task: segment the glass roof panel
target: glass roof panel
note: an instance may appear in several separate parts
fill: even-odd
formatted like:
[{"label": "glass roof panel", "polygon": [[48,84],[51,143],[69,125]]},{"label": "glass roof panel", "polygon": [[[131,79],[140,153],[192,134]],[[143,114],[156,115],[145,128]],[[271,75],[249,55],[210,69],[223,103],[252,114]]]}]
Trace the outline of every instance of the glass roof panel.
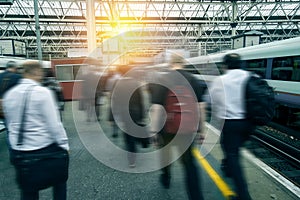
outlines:
[{"label": "glass roof panel", "polygon": [[[130,30],[152,30],[165,32],[165,34],[160,33],[159,36],[163,37],[179,35],[185,38],[189,37],[192,41],[194,36],[199,34],[202,38],[206,38],[212,42],[210,35],[217,37],[221,40],[226,40],[223,38],[230,38],[232,30],[231,26],[233,11],[233,6],[228,0],[221,4],[217,1],[201,0],[140,0],[95,0],[96,30],[99,37],[108,37],[111,32]],[[238,22],[237,33],[242,33],[246,31],[253,30],[263,31],[265,35],[282,32],[288,32],[293,28],[294,34],[300,32],[297,24],[300,18],[300,7],[299,0],[258,0],[254,3],[246,1],[237,1],[238,8],[236,21]],[[85,18],[86,14],[86,0],[39,0],[40,12],[39,10],[41,31],[47,30],[49,35],[52,31],[56,31],[61,32],[59,37],[65,37],[72,36],[73,39],[78,33],[87,31]],[[11,37],[9,31],[22,30],[35,31],[34,17],[33,0],[14,0],[14,5],[0,6],[0,39]],[[278,25],[278,18],[285,19]],[[110,23],[115,20],[116,24]],[[17,39],[27,39],[25,37]]]}]

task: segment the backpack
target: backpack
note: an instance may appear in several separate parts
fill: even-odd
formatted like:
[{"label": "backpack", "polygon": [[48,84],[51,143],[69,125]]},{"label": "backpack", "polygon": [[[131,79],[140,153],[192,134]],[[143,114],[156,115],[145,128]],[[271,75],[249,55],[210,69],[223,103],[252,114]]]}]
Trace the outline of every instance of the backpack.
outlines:
[{"label": "backpack", "polygon": [[259,77],[256,75],[251,74],[249,78],[246,83],[246,118],[252,121],[255,125],[262,126],[268,124],[272,119],[275,113],[275,97],[274,99],[275,94],[273,88],[269,86],[267,82],[263,79]]},{"label": "backpack", "polygon": [[[199,120],[199,116],[197,100],[195,97],[195,95],[191,89],[185,86],[177,85],[171,89],[173,90],[168,90],[165,102],[165,108],[167,115],[166,123],[164,128],[167,133],[176,134],[176,133],[183,134],[189,134],[194,133],[198,130]],[[180,126],[180,131],[179,129]]]}]

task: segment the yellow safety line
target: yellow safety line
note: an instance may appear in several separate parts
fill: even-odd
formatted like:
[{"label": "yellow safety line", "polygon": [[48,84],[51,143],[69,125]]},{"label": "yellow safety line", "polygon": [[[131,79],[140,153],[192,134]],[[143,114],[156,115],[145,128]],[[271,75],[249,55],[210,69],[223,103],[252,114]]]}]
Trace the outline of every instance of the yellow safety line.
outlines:
[{"label": "yellow safety line", "polygon": [[198,161],[202,166],[209,176],[213,181],[222,193],[223,195],[226,199],[230,199],[231,197],[236,196],[235,192],[233,192],[230,188],[225,182],[218,174],[201,154],[199,150],[197,148],[193,148],[193,153],[196,158]]}]

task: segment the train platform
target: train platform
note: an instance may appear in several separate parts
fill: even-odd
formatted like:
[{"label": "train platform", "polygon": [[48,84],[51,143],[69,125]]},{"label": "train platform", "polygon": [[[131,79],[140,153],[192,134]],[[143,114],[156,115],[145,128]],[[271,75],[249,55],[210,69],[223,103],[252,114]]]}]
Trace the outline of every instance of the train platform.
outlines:
[{"label": "train platform", "polygon": [[[184,181],[183,167],[178,160],[172,166],[172,172],[171,185],[169,189],[165,189],[160,185],[159,180],[160,170],[157,169],[159,158],[143,156],[142,155],[147,155],[156,150],[155,146],[144,148],[139,147],[138,151],[143,154],[137,155],[136,168],[130,168],[127,162],[126,153],[119,149],[125,148],[123,138],[120,133],[117,138],[113,138],[110,126],[105,117],[106,113],[104,111],[100,122],[86,122],[85,112],[78,110],[78,102],[67,102],[63,114],[63,122],[69,138],[70,148],[70,164],[68,186],[68,199],[73,200],[98,200],[102,199],[113,200],[156,200],[160,199],[167,200],[183,200],[187,198]],[[223,157],[218,140],[218,136],[208,124],[209,134],[203,146],[195,145],[194,154],[196,158],[201,176],[202,192],[206,200],[217,200],[230,199],[230,196],[234,195],[234,189],[232,181],[224,176],[220,170],[220,162]],[[274,173],[260,162],[246,150],[242,150],[243,155],[242,162],[251,196],[255,200],[283,200],[295,200],[300,198],[299,189],[285,181],[284,177]],[[9,162],[6,140],[6,133],[2,131],[0,135],[0,200],[15,200],[19,199],[19,191],[15,181],[15,173],[13,167]],[[40,199],[51,199],[51,189],[47,189],[40,192]],[[112,145],[117,148],[111,148]]]}]

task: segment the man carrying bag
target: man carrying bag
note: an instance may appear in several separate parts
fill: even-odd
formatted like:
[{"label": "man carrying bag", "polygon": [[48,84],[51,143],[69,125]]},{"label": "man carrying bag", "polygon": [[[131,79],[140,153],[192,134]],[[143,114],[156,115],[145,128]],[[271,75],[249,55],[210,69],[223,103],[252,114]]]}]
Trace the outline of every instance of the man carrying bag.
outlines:
[{"label": "man carrying bag", "polygon": [[24,78],[20,80],[19,84],[5,94],[3,100],[3,107],[6,120],[6,124],[8,128],[8,139],[10,150],[10,155],[11,161],[16,170],[16,179],[21,191],[21,200],[38,200],[39,196],[39,191],[49,187],[53,187],[53,198],[56,200],[66,200],[66,184],[68,177],[68,173],[69,157],[68,152],[69,148],[67,136],[59,117],[59,113],[56,106],[54,97],[50,90],[40,85],[43,75],[42,65],[38,62],[30,61],[23,64],[24,72]]}]

